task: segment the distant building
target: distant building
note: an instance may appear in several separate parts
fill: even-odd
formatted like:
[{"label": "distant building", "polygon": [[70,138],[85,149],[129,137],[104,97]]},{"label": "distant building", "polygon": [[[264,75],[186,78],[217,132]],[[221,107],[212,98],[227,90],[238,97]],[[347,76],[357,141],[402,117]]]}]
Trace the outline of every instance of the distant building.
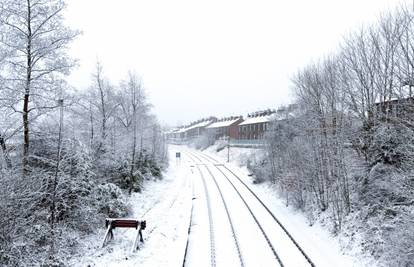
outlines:
[{"label": "distant building", "polygon": [[174,143],[178,143],[184,140],[185,138],[185,133],[184,128],[175,128],[177,129],[173,129],[167,132],[166,133],[167,138],[170,142]]},{"label": "distant building", "polygon": [[252,113],[248,115],[246,120],[239,124],[239,139],[246,140],[250,140],[263,139],[265,133],[269,128],[271,121],[272,121],[276,111],[272,110],[268,110],[262,111]]},{"label": "distant building", "polygon": [[374,109],[376,119],[383,120],[387,118],[411,118],[414,114],[414,97],[408,97],[404,98],[396,98],[388,99],[384,101],[377,101],[375,104],[375,111]]},{"label": "distant building", "polygon": [[233,143],[237,143],[238,145],[253,144],[255,145],[262,144],[266,133],[273,134],[272,130],[277,123],[283,123],[288,120],[297,117],[298,107],[297,105],[290,105],[285,107],[281,107],[277,110],[267,110],[255,112],[247,115],[245,121],[242,116],[238,116],[228,117],[218,120],[214,117],[205,118],[191,123],[189,125],[174,129],[166,133],[169,140],[173,143],[182,144],[192,140],[206,133],[214,140],[230,137]]},{"label": "distant building", "polygon": [[210,117],[210,118],[203,119],[195,122],[193,123],[185,129],[186,138],[188,139],[192,139],[201,136],[205,131],[207,126],[208,126],[218,120],[214,117]]},{"label": "distant building", "polygon": [[194,138],[196,138],[200,136],[205,132],[205,128],[216,121],[217,119],[214,117],[210,117],[208,118],[203,119],[190,123],[189,125],[181,127],[171,130],[166,133],[167,138],[172,142],[175,143],[182,143]]},{"label": "distant building", "polygon": [[242,116],[238,116],[236,117],[228,117],[217,121],[213,123],[206,127],[208,133],[212,135],[216,140],[225,137],[223,138],[229,137],[232,139],[239,139],[239,130],[238,126],[242,121],[243,123],[243,118]]}]

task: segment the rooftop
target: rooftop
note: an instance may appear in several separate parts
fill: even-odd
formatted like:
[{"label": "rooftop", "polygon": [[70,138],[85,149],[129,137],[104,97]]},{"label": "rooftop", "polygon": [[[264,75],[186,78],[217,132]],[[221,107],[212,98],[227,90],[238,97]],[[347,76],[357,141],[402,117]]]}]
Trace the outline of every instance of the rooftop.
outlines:
[{"label": "rooftop", "polygon": [[260,116],[247,118],[244,122],[243,122],[238,125],[246,125],[260,123],[268,122],[274,120],[275,114],[269,114],[271,115]]},{"label": "rooftop", "polygon": [[213,123],[206,128],[217,128],[226,127],[230,126],[238,121],[243,118],[240,116],[238,117],[231,117],[223,119]]}]

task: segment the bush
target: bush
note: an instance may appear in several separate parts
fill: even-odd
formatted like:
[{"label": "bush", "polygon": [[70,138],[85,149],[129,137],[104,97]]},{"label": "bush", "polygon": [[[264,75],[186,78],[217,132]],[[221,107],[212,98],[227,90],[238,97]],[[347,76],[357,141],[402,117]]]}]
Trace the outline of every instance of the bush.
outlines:
[{"label": "bush", "polygon": [[99,185],[92,191],[91,197],[94,201],[94,205],[99,213],[105,215],[109,217],[122,217],[128,215],[128,210],[126,200],[120,188],[114,184],[110,183]]},{"label": "bush", "polygon": [[381,122],[374,130],[373,141],[370,148],[371,164],[373,166],[378,163],[381,163],[391,165],[402,168],[411,168],[414,157],[414,130],[412,127],[408,127],[401,123],[389,122]]}]

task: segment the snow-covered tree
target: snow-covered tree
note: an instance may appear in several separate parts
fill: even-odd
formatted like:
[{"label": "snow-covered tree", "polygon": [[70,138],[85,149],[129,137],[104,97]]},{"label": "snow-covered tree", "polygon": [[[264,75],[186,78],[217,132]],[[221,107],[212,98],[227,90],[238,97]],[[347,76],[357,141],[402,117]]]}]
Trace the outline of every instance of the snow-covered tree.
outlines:
[{"label": "snow-covered tree", "polygon": [[30,127],[33,120],[45,112],[57,107],[56,101],[62,89],[62,75],[68,74],[69,71],[76,63],[67,56],[66,51],[68,45],[79,33],[70,29],[63,24],[63,14],[65,4],[63,0],[3,0],[0,4],[0,40],[1,48],[7,51],[6,67],[5,69],[7,82],[2,91],[3,95],[7,96],[9,107],[22,115],[23,143],[23,168],[27,170],[30,142]]}]

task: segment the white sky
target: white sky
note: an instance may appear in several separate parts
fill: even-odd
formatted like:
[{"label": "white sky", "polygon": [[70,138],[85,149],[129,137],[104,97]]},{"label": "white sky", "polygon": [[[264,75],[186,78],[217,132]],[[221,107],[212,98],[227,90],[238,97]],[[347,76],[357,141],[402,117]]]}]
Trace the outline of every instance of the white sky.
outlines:
[{"label": "white sky", "polygon": [[67,25],[84,32],[72,45],[71,54],[80,61],[80,66],[68,79],[77,88],[86,88],[89,84],[97,57],[103,64],[105,73],[115,83],[126,76],[127,70],[136,70],[142,77],[155,112],[161,122],[170,124],[185,123],[210,115],[222,116],[237,115],[265,108],[274,108],[291,101],[290,78],[296,71],[307,63],[335,50],[343,36],[364,23],[373,22],[382,12],[395,7],[398,2],[412,2],[408,0],[222,0],[67,0]]}]

